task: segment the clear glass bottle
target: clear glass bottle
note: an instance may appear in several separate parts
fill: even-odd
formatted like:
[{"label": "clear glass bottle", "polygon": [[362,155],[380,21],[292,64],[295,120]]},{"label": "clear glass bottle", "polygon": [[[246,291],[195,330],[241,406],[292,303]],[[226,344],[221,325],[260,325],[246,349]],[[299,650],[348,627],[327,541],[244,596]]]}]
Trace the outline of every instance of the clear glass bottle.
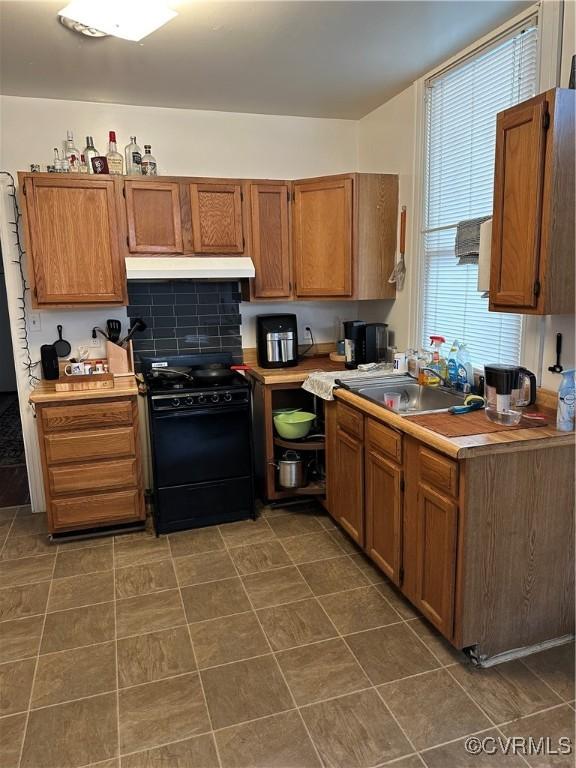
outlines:
[{"label": "clear glass bottle", "polygon": [[142,159],[142,154],[140,148],[136,142],[136,136],[131,136],[131,142],[125,148],[126,170],[126,175],[141,175],[142,171],[141,167]]},{"label": "clear glass bottle", "polygon": [[73,153],[70,157],[69,162],[69,171],[72,173],[79,173],[79,161],[76,155],[74,154]]},{"label": "clear glass bottle", "polygon": [[115,131],[109,131],[109,148],[106,156],[109,172],[112,175],[123,175],[123,159],[121,154],[117,151]]},{"label": "clear glass bottle", "polygon": [[99,152],[94,145],[92,136],[86,136],[86,146],[84,150],[84,156],[87,168],[87,172],[90,174],[94,173],[91,162],[91,158],[99,156]]},{"label": "clear glass bottle", "polygon": [[80,158],[80,152],[74,145],[73,132],[69,130],[67,132],[67,138],[64,147],[64,157],[68,162],[70,164],[71,157],[74,155],[76,158]]},{"label": "clear glass bottle", "polygon": [[141,172],[143,176],[157,176],[157,163],[155,157],[151,153],[151,145],[144,145],[144,155],[141,162]]},{"label": "clear glass bottle", "polygon": [[60,159],[59,152],[58,148],[54,148],[54,159],[53,164],[54,172],[57,173],[61,173],[62,171],[62,160]]},{"label": "clear glass bottle", "polygon": [[86,163],[85,155],[83,153],[80,158],[79,171],[82,174],[87,174],[88,172],[88,167]]}]

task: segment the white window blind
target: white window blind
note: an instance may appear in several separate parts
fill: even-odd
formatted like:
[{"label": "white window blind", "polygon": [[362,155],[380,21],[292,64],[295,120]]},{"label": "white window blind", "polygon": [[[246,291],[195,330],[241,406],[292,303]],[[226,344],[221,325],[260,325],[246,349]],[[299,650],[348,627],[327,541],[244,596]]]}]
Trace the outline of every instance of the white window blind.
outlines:
[{"label": "white window blind", "polygon": [[477,290],[477,265],[459,265],[454,252],[456,225],[459,221],[492,214],[496,113],[536,95],[538,74],[537,17],[535,17],[488,47],[426,81],[425,176],[423,247],[424,268],[422,342],[428,349],[430,334],[444,335],[449,346],[455,338],[467,343],[473,364],[478,367],[488,362],[519,363],[522,329],[522,315],[488,312],[488,301]]}]

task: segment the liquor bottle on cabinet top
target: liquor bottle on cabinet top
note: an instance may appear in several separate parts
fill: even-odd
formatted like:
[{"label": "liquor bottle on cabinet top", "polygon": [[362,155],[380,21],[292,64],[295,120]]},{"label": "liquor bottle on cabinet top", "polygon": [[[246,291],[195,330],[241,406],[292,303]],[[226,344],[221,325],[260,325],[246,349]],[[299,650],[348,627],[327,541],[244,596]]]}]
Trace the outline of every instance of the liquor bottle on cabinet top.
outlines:
[{"label": "liquor bottle on cabinet top", "polygon": [[85,156],[86,155],[82,154],[80,160],[79,168],[79,172],[82,174],[87,174],[89,171],[86,163]]},{"label": "liquor bottle on cabinet top", "polygon": [[91,163],[91,158],[99,156],[99,152],[94,145],[92,136],[86,136],[86,146],[84,150],[84,156],[87,168],[87,172],[90,174],[94,173]]},{"label": "liquor bottle on cabinet top", "polygon": [[125,148],[126,170],[126,175],[142,175],[142,170],[141,166],[142,160],[142,154],[140,148],[136,142],[136,136],[131,136],[131,142]]},{"label": "liquor bottle on cabinet top", "polygon": [[69,130],[67,132],[67,138],[64,144],[64,158],[70,163],[71,158],[73,155],[77,158],[81,157],[80,156],[80,152],[74,145],[73,132]]},{"label": "liquor bottle on cabinet top", "polygon": [[144,145],[145,154],[142,158],[141,167],[141,172],[143,176],[157,176],[157,163],[155,157],[151,153],[151,145]]},{"label": "liquor bottle on cabinet top", "polygon": [[109,150],[106,156],[109,173],[112,175],[123,175],[123,159],[121,154],[117,151],[115,131],[109,131]]},{"label": "liquor bottle on cabinet top", "polygon": [[59,155],[59,151],[58,148],[54,148],[54,159],[53,164],[54,172],[57,173],[61,173],[62,171],[62,162]]}]

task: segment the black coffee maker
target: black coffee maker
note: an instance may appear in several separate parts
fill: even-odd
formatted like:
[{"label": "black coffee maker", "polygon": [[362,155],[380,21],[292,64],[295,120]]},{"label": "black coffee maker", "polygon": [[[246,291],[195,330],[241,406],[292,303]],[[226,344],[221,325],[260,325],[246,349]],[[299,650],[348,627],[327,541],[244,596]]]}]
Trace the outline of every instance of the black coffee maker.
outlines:
[{"label": "black coffee maker", "polygon": [[345,367],[348,369],[354,369],[365,362],[366,342],[366,322],[358,320],[348,321],[343,323],[344,331],[345,355]]}]

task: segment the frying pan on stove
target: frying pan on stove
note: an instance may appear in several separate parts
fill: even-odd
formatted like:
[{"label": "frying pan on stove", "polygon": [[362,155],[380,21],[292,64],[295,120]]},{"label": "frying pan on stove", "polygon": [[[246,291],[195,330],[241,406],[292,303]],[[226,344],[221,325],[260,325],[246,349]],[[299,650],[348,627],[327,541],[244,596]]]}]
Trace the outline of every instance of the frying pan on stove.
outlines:
[{"label": "frying pan on stove", "polygon": [[208,385],[213,384],[224,383],[231,380],[235,373],[226,365],[218,363],[214,363],[209,365],[193,369],[191,373],[195,382]]}]

